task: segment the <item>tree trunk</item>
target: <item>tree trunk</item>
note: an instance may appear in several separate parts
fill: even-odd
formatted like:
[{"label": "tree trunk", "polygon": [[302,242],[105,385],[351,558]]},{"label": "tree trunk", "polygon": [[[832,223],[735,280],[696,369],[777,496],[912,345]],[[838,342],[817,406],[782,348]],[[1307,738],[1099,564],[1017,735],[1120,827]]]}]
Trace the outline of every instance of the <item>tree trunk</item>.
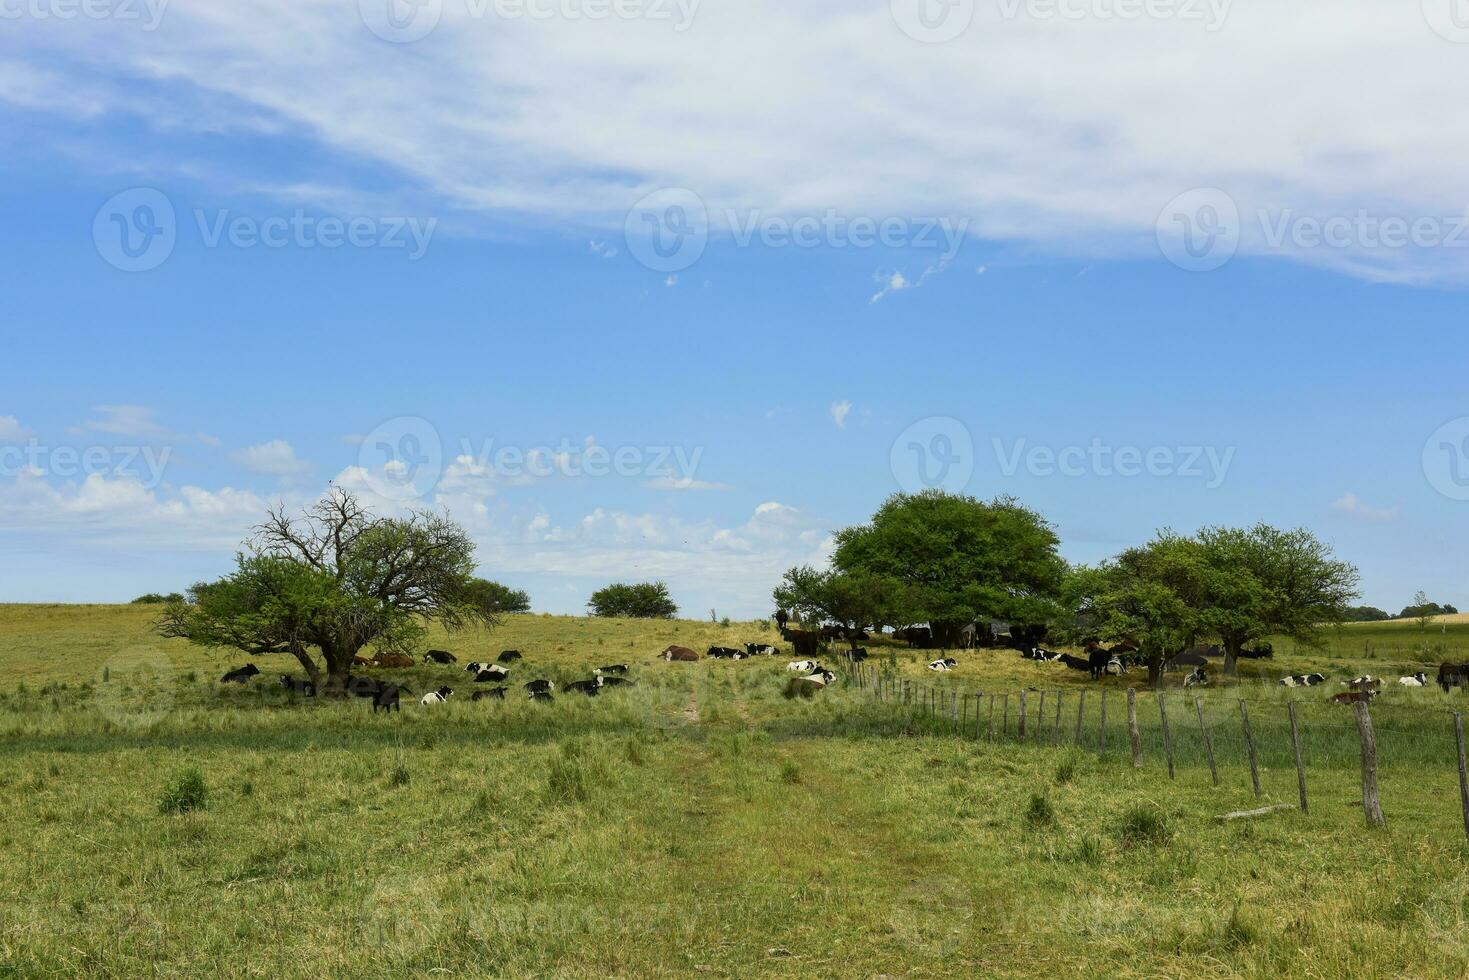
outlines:
[{"label": "tree trunk", "polygon": [[1163,659],[1162,655],[1156,654],[1149,657],[1148,662],[1148,681],[1149,685],[1155,688],[1161,686],[1161,682],[1163,663]]},{"label": "tree trunk", "polygon": [[306,671],[309,679],[319,689],[321,685],[320,671],[315,661],[311,658],[304,645],[294,642],[291,646],[290,651]]},{"label": "tree trunk", "polygon": [[348,677],[355,652],[328,648],[323,650],[323,658],[326,662],[327,672],[324,685],[318,681],[318,696],[337,698],[345,697]]},{"label": "tree trunk", "polygon": [[1224,637],[1225,656],[1223,672],[1227,676],[1237,676],[1237,662],[1238,654],[1243,645],[1242,639],[1236,637]]}]

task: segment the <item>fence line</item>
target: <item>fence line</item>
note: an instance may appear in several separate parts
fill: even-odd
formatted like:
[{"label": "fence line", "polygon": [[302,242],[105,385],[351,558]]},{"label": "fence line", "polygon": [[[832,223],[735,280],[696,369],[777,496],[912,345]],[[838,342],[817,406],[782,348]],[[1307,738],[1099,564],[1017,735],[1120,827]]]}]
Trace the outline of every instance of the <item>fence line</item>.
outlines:
[{"label": "fence line", "polygon": [[[1331,770],[1355,770],[1360,778],[1360,801],[1367,827],[1386,826],[1383,798],[1391,805],[1393,787],[1411,778],[1417,783],[1444,773],[1443,795],[1448,797],[1449,773],[1455,773],[1464,832],[1469,838],[1469,760],[1460,712],[1409,705],[1386,705],[1373,709],[1361,701],[1344,706],[1326,701],[1195,695],[1191,712],[1177,713],[1168,691],[1127,688],[1125,717],[1119,722],[1110,710],[1108,687],[1091,699],[1089,690],[1036,688],[973,690],[950,684],[921,684],[870,664],[856,664],[848,679],[879,702],[930,720],[933,728],[965,739],[1030,743],[1074,748],[1109,757],[1109,735],[1126,735],[1126,758],[1138,769],[1149,759],[1165,762],[1170,779],[1190,763],[1207,768],[1212,785],[1222,787],[1229,772],[1247,773],[1253,795],[1264,796],[1266,777],[1291,772],[1298,808],[1307,813],[1313,795],[1340,793],[1345,781]],[[1154,703],[1145,713],[1138,701],[1150,694]],[[1011,694],[1016,695],[1016,724],[1011,726]],[[1285,784],[1272,781],[1273,792],[1287,792]],[[1074,720],[1068,711],[1074,699]]]}]

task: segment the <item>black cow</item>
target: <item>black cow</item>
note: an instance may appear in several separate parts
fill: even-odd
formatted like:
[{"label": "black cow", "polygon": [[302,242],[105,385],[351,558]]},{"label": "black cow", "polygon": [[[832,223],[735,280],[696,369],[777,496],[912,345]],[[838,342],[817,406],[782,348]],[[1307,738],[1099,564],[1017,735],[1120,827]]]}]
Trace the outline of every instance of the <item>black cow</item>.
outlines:
[{"label": "black cow", "polygon": [[523,659],[520,651],[516,650],[507,650],[501,652],[496,660],[503,664],[509,663]]},{"label": "black cow", "polygon": [[423,662],[426,664],[433,663],[435,664],[446,665],[457,662],[457,658],[451,653],[447,651],[437,650],[430,650],[424,655]]},{"label": "black cow", "polygon": [[1469,680],[1469,663],[1461,663],[1457,664],[1445,662],[1441,664],[1438,671],[1437,682],[1446,694],[1452,687],[1457,687]]},{"label": "black cow", "polygon": [[551,702],[555,700],[549,690],[532,690],[529,694],[529,699],[534,701],[547,702]]},{"label": "black cow", "polygon": [[373,697],[373,711],[374,715],[379,709],[386,711],[401,711],[399,700],[400,694],[410,694],[414,693],[407,688],[393,683],[382,683]]},{"label": "black cow", "polygon": [[844,658],[853,663],[858,663],[866,660],[869,656],[868,652],[865,648],[859,647],[855,647],[843,653]]},{"label": "black cow", "polygon": [[565,685],[563,690],[567,692],[574,692],[581,693],[591,696],[595,696],[599,691],[600,686],[597,679],[592,679],[572,682]]},{"label": "black cow", "polygon": [[1254,649],[1242,649],[1236,654],[1237,658],[1246,659],[1273,659],[1273,645],[1267,642],[1261,644]]},{"label": "black cow", "polygon": [[1087,659],[1077,657],[1067,654],[1062,653],[1059,657],[1059,661],[1069,668],[1082,671],[1089,670],[1090,664]]},{"label": "black cow", "polygon": [[732,648],[716,646],[712,646],[706,651],[706,656],[711,658],[726,659],[742,659],[747,655],[740,651]]},{"label": "black cow", "polygon": [[382,683],[372,678],[363,676],[348,675],[344,688],[346,692],[353,696],[363,698],[375,698],[383,687]]},{"label": "black cow", "polygon": [[599,675],[596,679],[599,686],[611,686],[630,685],[635,682],[625,677],[615,676]]},{"label": "black cow", "polygon": [[548,693],[554,690],[555,686],[553,681],[542,679],[537,679],[523,685],[524,689],[532,694],[539,693]]},{"label": "black cow", "polygon": [[504,700],[508,688],[503,687],[486,690],[474,691],[471,696],[471,701],[477,701],[483,699],[495,699]]},{"label": "black cow", "polygon": [[1091,646],[1086,650],[1091,679],[1100,681],[1113,657],[1113,653],[1098,646]]},{"label": "black cow", "polygon": [[311,680],[298,680],[287,675],[280,675],[280,680],[282,687],[294,694],[306,697],[316,697],[316,686]]},{"label": "black cow", "polygon": [[598,675],[605,674],[627,674],[629,667],[625,664],[614,664],[612,665],[607,665],[594,669],[593,673]]},{"label": "black cow", "polygon": [[249,678],[261,673],[253,663],[247,663],[245,666],[233,669],[225,673],[221,679],[221,683],[233,683],[246,684]]}]

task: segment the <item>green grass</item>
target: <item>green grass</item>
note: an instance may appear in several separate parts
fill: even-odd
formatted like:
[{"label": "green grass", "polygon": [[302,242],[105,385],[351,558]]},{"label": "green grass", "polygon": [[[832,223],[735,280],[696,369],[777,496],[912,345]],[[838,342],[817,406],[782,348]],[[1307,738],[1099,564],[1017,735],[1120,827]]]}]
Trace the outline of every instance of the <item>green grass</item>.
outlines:
[{"label": "green grass", "polygon": [[[1145,765],[1131,768],[1124,738],[1121,685],[1064,682],[1063,721],[1014,740],[1016,693],[1061,676],[1006,654],[966,654],[958,677],[934,679],[908,651],[895,651],[897,674],[928,684],[1011,691],[1009,738],[987,739],[982,725],[956,736],[949,720],[841,683],[812,698],[785,699],[783,661],[664,663],[653,658],[663,646],[772,640],[753,624],[651,623],[517,616],[491,635],[433,639],[467,661],[517,646],[528,657],[513,679],[576,679],[598,663],[631,662],[636,686],[597,698],[469,703],[463,677],[421,667],[400,673],[420,692],[446,676],[459,693],[447,705],[373,717],[366,702],[295,703],[265,686],[221,689],[217,675],[245,659],[150,638],[146,608],[0,606],[0,976],[648,976],[1046,975],[1111,976],[1462,976],[1469,968],[1469,879],[1446,714],[1456,696],[1423,691],[1374,709],[1384,761],[1385,831],[1364,829],[1349,714],[1319,703],[1304,709],[1312,810],[1221,824],[1217,814],[1295,798],[1295,783],[1280,695],[1262,684],[1244,687],[1262,754],[1265,800],[1255,798],[1232,727],[1241,689],[1207,692],[1205,722],[1215,733],[1222,785],[1211,784],[1191,695],[1169,691],[1178,778],[1167,779],[1151,693],[1139,696]],[[1076,694],[1089,690],[1082,745],[1073,748]],[[1105,751],[1097,712],[1101,689],[1111,690]],[[270,675],[289,668],[256,661]]]}]

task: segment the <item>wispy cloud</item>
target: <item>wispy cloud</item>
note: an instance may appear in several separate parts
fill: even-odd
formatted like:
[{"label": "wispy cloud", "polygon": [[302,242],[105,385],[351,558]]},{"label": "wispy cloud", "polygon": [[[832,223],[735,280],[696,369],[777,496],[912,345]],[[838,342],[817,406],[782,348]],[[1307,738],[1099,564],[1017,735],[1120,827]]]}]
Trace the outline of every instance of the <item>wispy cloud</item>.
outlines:
[{"label": "wispy cloud", "polygon": [[664,476],[647,480],[642,483],[643,487],[649,489],[676,491],[719,491],[732,489],[729,484],[668,476]]},{"label": "wispy cloud", "polygon": [[0,440],[18,440],[24,438],[27,434],[27,430],[20,423],[15,416],[0,416]]},{"label": "wispy cloud", "polygon": [[156,421],[154,409],[136,405],[99,405],[94,408],[102,416],[82,422],[75,430],[146,439],[177,439],[179,435],[171,432]]},{"label": "wispy cloud", "polygon": [[272,440],[231,454],[231,458],[253,472],[287,479],[299,477],[311,471],[312,467],[310,463],[297,457],[291,444],[283,440]]},{"label": "wispy cloud", "polygon": [[829,409],[831,417],[839,428],[845,428],[848,417],[853,408],[852,403],[848,400],[844,400],[832,403]]},{"label": "wispy cloud", "polygon": [[1368,521],[1383,522],[1396,520],[1400,516],[1401,510],[1400,504],[1384,508],[1375,507],[1368,504],[1352,492],[1348,491],[1332,504],[1332,510]]}]

